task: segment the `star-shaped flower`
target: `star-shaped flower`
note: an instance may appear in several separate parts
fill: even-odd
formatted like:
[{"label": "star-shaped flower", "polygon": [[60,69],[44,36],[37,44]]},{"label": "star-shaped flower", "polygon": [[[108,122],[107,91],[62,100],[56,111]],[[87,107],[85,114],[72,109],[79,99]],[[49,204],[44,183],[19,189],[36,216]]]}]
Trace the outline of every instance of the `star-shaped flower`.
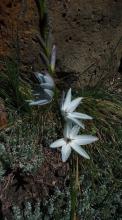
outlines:
[{"label": "star-shaped flower", "polygon": [[81,97],[79,97],[75,99],[72,102],[71,99],[71,88],[70,88],[67,93],[65,98],[66,99],[62,101],[61,108],[61,112],[64,117],[66,121],[71,121],[76,124],[83,128],[83,129],[85,128],[83,123],[79,120],[89,119],[92,119],[92,117],[87,115],[88,114],[85,114],[73,111],[78,107],[78,106],[83,98]]},{"label": "star-shaped flower", "polygon": [[62,155],[62,161],[65,162],[66,162],[69,157],[71,153],[71,149],[75,150],[76,152],[82,156],[87,159],[90,159],[89,155],[86,152],[80,145],[84,145],[91,144],[93,142],[97,141],[98,139],[97,137],[90,135],[78,135],[78,134],[80,127],[76,125],[77,126],[72,127],[70,123],[68,123],[65,128],[64,131],[64,138],[59,139],[54,142],[50,145],[51,148],[55,148],[62,147],[61,151]]},{"label": "star-shaped flower", "polygon": [[[51,77],[47,71],[45,71],[41,73],[37,72],[35,74],[36,77],[39,82],[39,83],[35,88],[33,91],[33,95],[35,96],[35,100],[27,100],[31,106],[40,105],[44,105],[51,102],[53,97],[54,93],[53,91],[55,86],[53,78]],[[49,64],[52,74],[55,70],[56,56],[56,47],[57,46],[53,45],[50,57],[51,57],[50,60]],[[45,48],[45,44],[41,38],[41,42],[44,49]],[[45,53],[44,55],[43,59],[45,57]],[[46,58],[47,60],[47,57]]]},{"label": "star-shaped flower", "polygon": [[39,82],[38,86],[37,84],[34,90],[33,91],[34,97],[35,95],[35,100],[29,100],[28,99],[29,105],[33,106],[34,105],[44,105],[50,102],[51,102],[54,93],[53,90],[55,86],[53,78],[50,76],[48,72],[43,72],[43,74],[38,72],[36,72],[35,75]]}]

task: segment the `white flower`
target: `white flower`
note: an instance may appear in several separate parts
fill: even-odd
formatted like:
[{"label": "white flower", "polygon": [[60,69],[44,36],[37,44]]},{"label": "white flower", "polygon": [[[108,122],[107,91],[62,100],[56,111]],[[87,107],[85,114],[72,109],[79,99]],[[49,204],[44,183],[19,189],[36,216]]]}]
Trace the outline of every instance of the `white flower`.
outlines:
[{"label": "white flower", "polygon": [[[36,87],[33,91],[34,97],[35,95],[35,100],[27,100],[25,101],[29,102],[29,105],[33,106],[34,105],[44,105],[52,101],[53,96],[54,94],[53,90],[55,86],[53,78],[51,77],[47,71],[46,71],[42,73],[36,72],[35,75],[39,82],[39,85],[37,86]],[[55,68],[56,58],[56,47],[57,46],[53,45],[51,53],[50,66],[52,72],[54,72]],[[45,49],[45,45],[44,42],[40,39],[43,46]],[[45,55],[44,56],[45,58]]]},{"label": "white flower", "polygon": [[40,84],[40,87],[43,88],[43,89],[45,92],[46,93],[52,98],[53,94],[53,90],[55,86],[53,78],[50,76],[48,72],[44,72],[43,74],[41,73],[36,72],[35,75],[37,78]]},{"label": "white flower", "polygon": [[65,162],[69,157],[71,153],[71,149],[75,150],[76,152],[82,156],[87,159],[90,159],[89,155],[86,152],[80,145],[85,145],[90,144],[98,140],[98,138],[91,135],[78,135],[78,134],[80,127],[76,125],[77,126],[72,127],[71,124],[68,123],[65,128],[64,131],[64,138],[59,139],[54,142],[50,145],[51,148],[55,148],[62,147],[61,151],[62,155],[62,161]]},{"label": "white flower", "polygon": [[85,128],[83,123],[78,119],[80,119],[84,120],[85,119],[92,119],[92,117],[87,115],[87,114],[80,113],[78,112],[74,112],[74,111],[78,106],[83,98],[81,97],[79,97],[75,99],[72,102],[71,99],[71,88],[70,88],[67,93],[66,96],[61,105],[61,112],[64,117],[66,121],[71,121],[76,124],[83,128],[83,129]]},{"label": "white flower", "polygon": [[44,72],[43,74],[38,72],[36,72],[35,75],[39,82],[38,86],[36,86],[35,91],[34,89],[33,93],[35,97],[35,100],[28,100],[29,104],[29,105],[33,106],[31,105],[44,105],[50,102],[51,102],[52,99],[54,94],[53,90],[55,86],[53,78],[50,76],[48,72]]}]

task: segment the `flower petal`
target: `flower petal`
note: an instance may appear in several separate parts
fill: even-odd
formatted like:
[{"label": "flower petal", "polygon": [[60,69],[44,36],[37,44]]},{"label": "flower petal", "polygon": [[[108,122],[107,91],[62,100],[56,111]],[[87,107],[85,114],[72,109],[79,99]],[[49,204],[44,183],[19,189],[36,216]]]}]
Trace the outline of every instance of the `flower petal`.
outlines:
[{"label": "flower petal", "polygon": [[63,107],[65,96],[64,90],[61,97],[60,106],[61,111],[63,111]]},{"label": "flower petal", "polygon": [[54,92],[53,91],[48,89],[44,89],[44,90],[50,97],[51,99],[53,96]]},{"label": "flower petal", "polygon": [[71,148],[69,144],[65,144],[67,145],[63,145],[61,152],[62,152],[62,161],[65,162],[66,162],[66,161],[69,157],[71,153]]},{"label": "flower petal", "polygon": [[76,125],[74,126],[73,126],[72,130],[71,128],[70,137],[71,139],[75,137],[78,133],[80,129],[80,126]]},{"label": "flower petal", "polygon": [[54,87],[54,81],[52,77],[46,72],[44,76],[45,82],[48,84],[52,87]]},{"label": "flower petal", "polygon": [[70,144],[73,149],[82,156],[87,159],[90,159],[89,155],[87,154],[85,150],[74,142],[71,142]]},{"label": "flower petal", "polygon": [[44,82],[44,74],[37,72],[34,73],[37,79],[38,79],[40,83]]},{"label": "flower petal", "polygon": [[70,135],[72,127],[72,123],[69,121],[68,120],[64,128],[64,132],[63,133],[65,138],[70,138]]},{"label": "flower petal", "polygon": [[54,88],[48,83],[41,83],[40,86],[41,88],[46,89],[50,89],[50,90]]},{"label": "flower petal", "polygon": [[72,140],[79,145],[84,145],[91,144],[91,143],[96,141],[99,139],[97,137],[90,135],[77,135],[76,137],[75,135],[75,140]]},{"label": "flower petal", "polygon": [[49,146],[52,148],[54,148],[61,147],[66,144],[66,143],[62,137],[61,139],[59,139],[54,142]]},{"label": "flower petal", "polygon": [[70,116],[69,117],[69,113],[67,117],[67,118],[74,122],[74,123],[78,125],[84,129],[85,129],[85,128],[84,124],[77,119]]},{"label": "flower petal", "polygon": [[53,88],[55,84],[54,85],[54,81],[52,77],[46,72],[42,73],[44,74],[37,72],[34,73],[37,79],[39,80],[40,86],[42,86],[42,89],[44,85],[45,85],[44,89],[45,87],[49,88],[49,87]]},{"label": "flower petal", "polygon": [[29,103],[30,106],[43,105],[44,105],[50,102],[50,99],[49,102],[46,98],[45,100],[37,100],[33,101],[35,100],[30,100]]},{"label": "flower petal", "polygon": [[68,105],[67,111],[72,112],[77,108],[80,103],[82,99],[82,97],[80,97],[75,99],[70,103]]},{"label": "flower petal", "polygon": [[77,112],[72,112],[71,114],[73,115],[71,116],[79,119],[92,119],[92,117],[86,114]]},{"label": "flower petal", "polygon": [[64,110],[70,105],[71,99],[71,88],[70,88],[67,93],[65,100],[63,104],[63,108]]}]

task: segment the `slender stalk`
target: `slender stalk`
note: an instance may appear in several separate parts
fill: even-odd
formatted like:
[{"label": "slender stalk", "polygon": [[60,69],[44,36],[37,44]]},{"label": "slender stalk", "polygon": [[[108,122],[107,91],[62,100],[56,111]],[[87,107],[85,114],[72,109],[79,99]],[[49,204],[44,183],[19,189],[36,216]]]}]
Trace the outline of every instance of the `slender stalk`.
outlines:
[{"label": "slender stalk", "polygon": [[76,202],[77,198],[75,186],[75,171],[76,167],[75,169],[74,157],[73,156],[74,156],[73,154],[71,158],[70,161],[70,189],[71,203],[71,209],[70,216],[70,220],[75,220],[76,212]]},{"label": "slender stalk", "polygon": [[76,155],[73,155],[70,160],[70,191],[71,201],[71,205],[70,220],[76,220],[77,216],[77,210],[76,212],[77,204],[77,196],[80,189],[79,176],[79,172],[78,155],[74,156]]},{"label": "slender stalk", "polygon": [[76,186],[77,192],[80,191],[80,187],[79,176],[79,158],[77,154],[76,156]]}]

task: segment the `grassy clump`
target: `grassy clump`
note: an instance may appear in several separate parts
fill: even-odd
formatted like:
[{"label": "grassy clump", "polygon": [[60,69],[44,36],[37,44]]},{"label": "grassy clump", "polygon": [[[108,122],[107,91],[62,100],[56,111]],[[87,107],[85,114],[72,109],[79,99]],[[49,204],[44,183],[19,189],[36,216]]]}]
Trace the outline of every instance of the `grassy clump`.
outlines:
[{"label": "grassy clump", "polygon": [[120,192],[121,180],[120,174],[121,166],[120,161],[122,138],[122,129],[121,125],[122,117],[122,108],[121,97],[115,94],[109,94],[108,92],[100,90],[101,91],[87,91],[83,103],[80,108],[81,112],[85,112],[92,116],[94,120],[88,123],[86,127],[88,132],[99,137],[99,141],[86,149],[92,159],[89,161],[80,161],[80,176],[82,187],[82,193],[79,199],[79,204],[78,208],[79,216],[83,217],[83,219],[92,219],[96,218],[103,219],[121,219],[120,208],[120,199],[121,195]]},{"label": "grassy clump", "polygon": [[[86,219],[120,219],[120,172],[121,168],[120,163],[120,155],[122,140],[122,130],[121,126],[122,116],[122,108],[121,97],[117,94],[113,94],[101,89],[100,91],[95,90],[84,92],[83,94],[78,90],[79,96],[84,96],[83,104],[79,108],[79,112],[83,112],[92,116],[94,120],[86,122],[86,129],[84,133],[95,135],[99,137],[99,141],[91,146],[85,148],[89,154],[92,160],[87,161],[80,157],[79,160],[79,173],[81,190],[79,194],[78,207],[79,218]],[[37,171],[41,165],[43,160],[42,145],[49,147],[49,144],[55,139],[62,136],[61,122],[56,111],[57,107],[51,103],[51,105],[39,108],[33,107],[32,114],[25,114],[21,117],[17,114],[19,109],[19,113],[26,112],[25,105],[25,101],[28,91],[24,83],[20,83],[19,77],[16,64],[9,62],[7,74],[1,76],[1,77],[3,83],[1,88],[0,95],[6,102],[7,107],[9,111],[9,124],[7,129],[2,130],[0,136],[1,148],[0,159],[0,177],[2,182],[6,171],[11,169],[13,173],[19,168],[22,172],[31,174]],[[70,204],[69,185],[65,184],[62,186],[66,189],[59,194],[56,189],[53,198],[44,198],[37,207],[40,207],[39,212],[37,211],[32,212],[30,200],[29,205],[25,205],[27,210],[25,212],[26,219],[30,218],[35,219],[34,215],[38,215],[40,219],[45,217],[42,211],[43,207],[47,211],[46,218],[49,219],[68,219],[70,211]],[[21,217],[16,217],[16,219],[25,219],[23,216],[23,211],[18,207],[13,207],[14,215],[16,216],[16,214]]]},{"label": "grassy clump", "polygon": [[12,219],[15,220],[25,220],[23,219],[30,220],[37,220],[42,219],[42,213],[40,209],[40,202],[36,203],[33,211],[33,208],[30,202],[26,202],[25,205],[25,207],[23,211],[22,212],[22,208],[20,209],[19,207],[15,206],[13,206],[13,215]]},{"label": "grassy clump", "polygon": [[34,119],[27,118],[27,117],[21,118],[17,116],[14,120],[13,125],[12,122],[10,127],[1,132],[0,137],[2,145],[4,148],[3,153],[1,153],[0,158],[1,162],[3,166],[6,171],[9,169],[15,170],[19,168],[23,170],[23,172],[28,172],[32,173],[36,171],[41,165],[43,161],[42,147],[39,143],[39,132],[35,123]]},{"label": "grassy clump", "polygon": [[13,108],[17,110],[19,112],[29,112],[30,110],[26,101],[25,103],[25,101],[30,95],[30,89],[28,85],[23,82],[20,78],[19,69],[19,65],[17,61],[13,59],[7,59],[5,62],[4,70],[1,72],[0,77],[0,86],[1,84],[0,92],[0,96],[5,102],[8,107],[13,109]]}]

